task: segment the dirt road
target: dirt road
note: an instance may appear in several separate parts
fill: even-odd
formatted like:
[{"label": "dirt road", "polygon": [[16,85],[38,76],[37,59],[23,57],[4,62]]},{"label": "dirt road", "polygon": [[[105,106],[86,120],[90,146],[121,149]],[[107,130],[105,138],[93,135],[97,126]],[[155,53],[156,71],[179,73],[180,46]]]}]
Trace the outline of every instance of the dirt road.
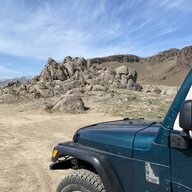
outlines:
[{"label": "dirt road", "polygon": [[20,106],[12,105],[0,105],[0,159],[1,157],[0,166],[0,191],[3,192],[43,192],[51,192],[55,191],[57,184],[67,173],[67,171],[53,171],[49,170],[51,152],[53,147],[59,142],[71,140],[73,134],[79,127],[96,122],[117,119],[117,118],[106,115],[93,112],[90,112],[86,114],[50,114],[40,109],[34,110],[26,110],[25,106],[19,105]]}]

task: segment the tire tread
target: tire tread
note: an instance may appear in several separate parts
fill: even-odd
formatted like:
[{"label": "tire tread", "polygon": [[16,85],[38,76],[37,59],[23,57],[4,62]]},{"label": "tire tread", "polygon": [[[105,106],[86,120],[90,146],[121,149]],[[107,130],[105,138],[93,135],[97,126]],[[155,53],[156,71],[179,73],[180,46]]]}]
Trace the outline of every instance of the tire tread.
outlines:
[{"label": "tire tread", "polygon": [[63,179],[59,184],[57,188],[57,192],[61,192],[64,186],[74,183],[75,184],[79,184],[79,185],[83,184],[87,189],[91,189],[89,188],[92,187],[95,189],[93,192],[106,192],[106,191],[100,178],[98,175],[88,170],[82,169],[80,169],[73,172],[73,173]]}]

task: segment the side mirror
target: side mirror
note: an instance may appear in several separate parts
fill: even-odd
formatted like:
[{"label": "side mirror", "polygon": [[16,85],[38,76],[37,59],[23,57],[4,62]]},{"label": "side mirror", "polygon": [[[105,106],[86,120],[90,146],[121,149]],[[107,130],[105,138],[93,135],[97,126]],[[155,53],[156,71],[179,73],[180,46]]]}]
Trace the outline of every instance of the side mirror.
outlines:
[{"label": "side mirror", "polygon": [[179,119],[179,123],[180,127],[184,129],[185,131],[189,131],[192,130],[192,100],[187,100],[183,102],[181,106]]}]

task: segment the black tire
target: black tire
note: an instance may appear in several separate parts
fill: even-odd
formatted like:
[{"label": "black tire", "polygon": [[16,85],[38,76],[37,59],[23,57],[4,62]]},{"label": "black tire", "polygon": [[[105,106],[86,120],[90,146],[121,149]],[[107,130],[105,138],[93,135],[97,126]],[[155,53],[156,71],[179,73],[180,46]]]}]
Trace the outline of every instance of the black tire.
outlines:
[{"label": "black tire", "polygon": [[87,170],[81,169],[76,171],[62,180],[59,184],[57,188],[57,192],[106,192],[106,191],[99,176],[92,172]]}]

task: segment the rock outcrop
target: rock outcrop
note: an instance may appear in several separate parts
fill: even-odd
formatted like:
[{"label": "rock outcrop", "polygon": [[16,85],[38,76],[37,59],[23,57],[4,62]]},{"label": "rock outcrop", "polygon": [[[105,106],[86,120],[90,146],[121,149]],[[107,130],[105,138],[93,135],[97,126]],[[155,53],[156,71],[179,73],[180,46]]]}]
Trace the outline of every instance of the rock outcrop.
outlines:
[{"label": "rock outcrop", "polygon": [[166,61],[174,59],[176,57],[177,59],[178,54],[179,56],[180,50],[178,49],[168,49],[170,50],[163,51],[153,56],[144,58],[143,57],[140,61],[142,62],[140,63],[145,62],[155,64],[155,63],[166,62]]},{"label": "rock outcrop", "polygon": [[161,91],[158,87],[153,85],[154,86],[151,85],[147,85],[149,86],[146,86],[144,90],[143,91],[143,92],[148,93],[153,93],[160,94],[161,92]]},{"label": "rock outcrop", "polygon": [[[61,97],[59,100],[53,103],[52,111],[61,111],[70,112],[70,110],[74,112],[79,112],[85,110],[84,104],[80,96],[85,95],[92,97],[103,97],[108,98],[113,95],[107,91],[112,87],[137,91],[142,91],[142,86],[137,83],[137,75],[138,75],[136,71],[123,65],[119,67],[114,70],[108,67],[103,68],[99,68],[94,64],[86,60],[82,57],[69,57],[64,58],[63,62],[58,63],[53,58],[48,58],[48,61],[44,68],[41,72],[39,76],[36,76],[31,79],[24,85],[17,81],[11,82],[6,86],[1,89],[0,94],[0,102],[13,103],[20,101],[24,99],[40,98],[44,98]],[[114,59],[119,61],[119,62],[128,60],[133,61],[139,58],[132,56],[121,57],[121,56],[110,57],[110,61]]]},{"label": "rock outcrop", "polygon": [[88,61],[89,65],[91,65],[95,63],[98,64],[100,64],[104,62],[111,62],[111,61],[123,63],[126,62],[131,62],[131,63],[135,62],[139,62],[141,58],[137,56],[129,54],[127,55],[115,55],[103,57],[89,59]]},{"label": "rock outcrop", "polygon": [[[5,102],[11,103],[16,102],[23,98],[50,98],[55,96],[70,95],[74,94],[76,95],[80,95],[84,93],[93,92],[87,95],[99,95],[94,92],[98,92],[102,93],[105,92],[111,87],[126,89],[137,91],[142,91],[142,86],[137,83],[137,73],[135,70],[131,69],[124,65],[113,70],[110,68],[97,68],[97,66],[91,64],[86,60],[82,57],[69,57],[64,58],[63,62],[59,63],[52,58],[48,58],[48,61],[44,68],[41,72],[39,76],[36,76],[28,81],[25,86],[18,81],[9,82],[7,86],[3,87],[1,90],[1,95],[0,99]],[[117,60],[122,59],[127,61],[128,59],[131,61],[139,59],[131,55],[125,57],[119,56],[110,57],[110,60]]]},{"label": "rock outcrop", "polygon": [[83,101],[79,96],[75,95],[66,95],[64,96],[63,96],[54,102],[51,110],[55,112],[60,112],[75,113],[79,113],[86,110],[86,108]]},{"label": "rock outcrop", "polygon": [[50,58],[48,58],[48,61],[41,73],[39,78],[41,82],[42,81],[50,82],[54,80],[59,80],[63,81],[67,79],[68,73],[67,69],[63,66],[57,63],[54,59]]},{"label": "rock outcrop", "polygon": [[[96,91],[94,90],[102,91],[106,91],[109,86],[133,90],[140,91],[142,90],[142,86],[136,83],[137,79],[137,73],[136,71],[125,66],[118,67],[114,70],[107,68],[98,69],[95,65],[88,65],[88,63],[85,59],[81,57],[77,57],[73,58],[68,56],[64,59],[62,63],[58,63],[50,57],[48,60],[48,62],[45,67],[41,73],[39,77],[39,82],[53,82],[55,86],[54,88],[62,93],[66,87],[69,87],[68,90],[79,88],[83,88],[84,91]],[[43,92],[38,89],[40,88],[36,88],[37,92]],[[46,91],[45,95],[50,94]],[[45,86],[44,88],[44,92],[45,92]]]},{"label": "rock outcrop", "polygon": [[12,81],[7,84],[7,86],[6,86],[0,90],[0,103],[3,103],[4,102],[9,104],[16,103],[24,99],[25,98],[25,94],[22,94],[25,92],[26,88],[25,86],[21,84],[17,79],[16,81]]},{"label": "rock outcrop", "polygon": [[187,46],[189,47],[186,47],[180,50],[178,55],[177,60],[176,67],[180,69],[186,69],[186,68],[188,69],[192,67],[192,46]]},{"label": "rock outcrop", "polygon": [[143,89],[141,85],[135,82],[137,82],[137,72],[135,70],[131,69],[126,66],[122,66],[120,67],[119,67],[115,69],[116,73],[115,78],[115,82],[113,82],[116,86],[118,88],[123,88],[136,91],[141,91]]}]

